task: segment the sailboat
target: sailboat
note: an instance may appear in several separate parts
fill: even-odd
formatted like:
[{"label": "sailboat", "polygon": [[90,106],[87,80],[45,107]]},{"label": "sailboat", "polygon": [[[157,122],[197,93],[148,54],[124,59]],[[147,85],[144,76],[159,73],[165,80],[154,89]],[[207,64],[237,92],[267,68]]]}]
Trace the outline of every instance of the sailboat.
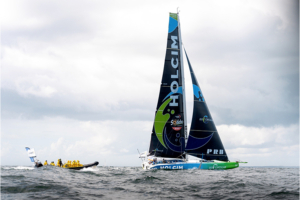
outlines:
[{"label": "sailboat", "polygon": [[33,148],[25,147],[25,148],[32,163],[34,163],[34,167],[39,168],[37,167],[41,167],[43,166],[41,162],[38,160],[35,152]]},{"label": "sailboat", "polygon": [[[61,165],[62,164],[57,164],[57,167],[61,167],[61,168],[77,170],[83,169],[85,168],[96,167],[99,163],[100,162],[96,161],[93,163],[83,165],[79,163],[78,159],[76,163],[75,160],[73,163],[70,161],[67,162]],[[43,167],[43,165],[39,160],[37,159],[36,154],[33,148],[25,147],[26,150],[31,161],[32,162],[34,163],[34,167],[38,168],[39,167]],[[54,161],[52,161],[50,165],[47,166],[55,166]],[[61,159],[58,159],[58,161],[61,161]],[[47,163],[47,162],[48,161],[44,162]],[[48,164],[43,164],[46,165]]]},{"label": "sailboat", "polygon": [[[187,128],[185,84],[183,62],[183,51],[179,18],[179,13],[170,13],[169,18],[169,26],[166,53],[164,67],[160,90],[151,137],[149,152],[140,153],[140,158],[144,159],[142,165],[143,169],[169,169],[173,170],[184,169],[230,169],[239,167],[240,161],[230,162],[206,103],[204,96],[200,88],[197,80],[186,52],[185,53],[188,64],[193,86],[194,102],[192,122],[189,134],[187,134]],[[198,158],[189,161],[189,155]]]}]

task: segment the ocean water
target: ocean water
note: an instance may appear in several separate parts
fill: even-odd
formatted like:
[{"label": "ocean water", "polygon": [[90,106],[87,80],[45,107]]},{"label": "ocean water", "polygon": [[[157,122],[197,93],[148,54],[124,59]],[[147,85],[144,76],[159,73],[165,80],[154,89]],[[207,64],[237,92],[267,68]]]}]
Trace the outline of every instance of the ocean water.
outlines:
[{"label": "ocean water", "polygon": [[145,171],[138,167],[98,167],[94,169],[87,169],[76,171],[49,166],[36,169],[32,167],[18,166],[1,166],[1,199],[81,199],[158,199],[299,199],[299,168],[263,167],[242,167],[230,170],[180,170],[176,171],[158,170]]}]

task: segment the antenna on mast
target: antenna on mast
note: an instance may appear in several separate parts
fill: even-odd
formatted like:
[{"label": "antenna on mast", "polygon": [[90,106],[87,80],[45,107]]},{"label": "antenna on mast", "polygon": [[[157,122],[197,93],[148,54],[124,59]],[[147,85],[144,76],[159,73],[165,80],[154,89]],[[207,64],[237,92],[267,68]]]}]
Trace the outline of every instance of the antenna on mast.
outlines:
[{"label": "antenna on mast", "polygon": [[179,14],[180,10],[179,11],[179,7],[177,7],[177,14]]}]

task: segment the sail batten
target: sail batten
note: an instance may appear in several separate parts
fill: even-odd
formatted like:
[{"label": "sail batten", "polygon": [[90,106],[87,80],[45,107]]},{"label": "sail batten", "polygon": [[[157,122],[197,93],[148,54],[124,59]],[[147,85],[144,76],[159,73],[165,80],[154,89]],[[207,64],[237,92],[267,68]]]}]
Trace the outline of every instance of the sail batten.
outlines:
[{"label": "sail batten", "polygon": [[192,129],[194,130],[191,129],[190,131],[195,131],[208,132],[217,132],[217,131],[203,130],[198,130]]}]

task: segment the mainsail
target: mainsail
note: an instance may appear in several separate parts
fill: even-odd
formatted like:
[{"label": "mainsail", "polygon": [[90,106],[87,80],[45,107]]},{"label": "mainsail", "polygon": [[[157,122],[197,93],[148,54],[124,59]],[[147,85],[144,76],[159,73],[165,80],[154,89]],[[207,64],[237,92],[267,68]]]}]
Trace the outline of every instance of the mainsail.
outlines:
[{"label": "mainsail", "polygon": [[202,92],[195,76],[193,70],[186,52],[185,52],[188,63],[191,76],[192,80],[194,97],[194,104],[192,121],[189,136],[186,147],[186,153],[201,158],[209,160],[215,160],[228,161],[227,155],[220,138],[213,120],[208,108]]},{"label": "mainsail", "polygon": [[26,150],[31,161],[32,162],[37,162],[36,155],[34,149],[30,149],[29,147],[25,147]]},{"label": "mainsail", "polygon": [[154,155],[158,157],[170,157],[168,158],[184,157],[185,145],[185,107],[183,75],[181,48],[181,41],[178,14],[170,13],[169,20],[169,25],[167,45],[163,74],[160,89],[159,97],[156,110],[149,151],[150,155]]}]

